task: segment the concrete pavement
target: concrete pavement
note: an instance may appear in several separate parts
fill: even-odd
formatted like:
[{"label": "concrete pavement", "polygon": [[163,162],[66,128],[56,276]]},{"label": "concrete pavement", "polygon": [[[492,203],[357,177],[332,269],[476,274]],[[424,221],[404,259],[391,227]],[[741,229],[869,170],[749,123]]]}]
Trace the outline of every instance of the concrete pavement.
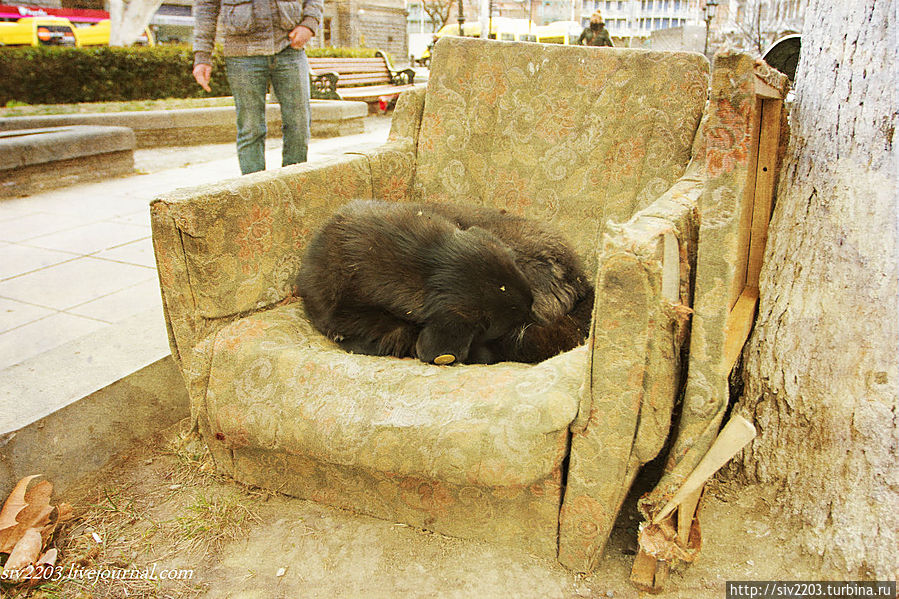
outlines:
[{"label": "concrete pavement", "polygon": [[[239,176],[234,143],[205,146],[135,150],[137,174],[96,183],[80,184],[20,198],[0,200],[0,434],[20,428],[168,354],[151,240],[148,204],[156,196],[179,187],[199,185]],[[374,147],[386,142],[391,117],[376,114],[365,118],[365,133],[310,141],[309,162],[355,150]],[[280,139],[269,139],[266,156],[270,169],[280,164]],[[121,362],[121,368],[110,367],[110,362]],[[49,381],[55,381],[55,390],[48,390]]]}]

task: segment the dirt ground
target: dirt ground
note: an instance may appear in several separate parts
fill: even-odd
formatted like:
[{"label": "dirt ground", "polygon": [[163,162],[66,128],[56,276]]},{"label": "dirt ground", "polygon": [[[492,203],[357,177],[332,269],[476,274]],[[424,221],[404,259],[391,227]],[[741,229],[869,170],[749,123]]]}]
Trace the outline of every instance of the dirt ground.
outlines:
[{"label": "dirt ground", "polygon": [[[60,498],[75,506],[76,518],[62,527],[55,540],[61,559],[56,575],[61,578],[26,591],[4,586],[2,597],[85,598],[191,598],[266,599],[318,597],[496,597],[549,598],[610,597],[628,599],[643,596],[628,581],[638,521],[633,509],[621,514],[597,571],[588,577],[571,573],[553,561],[532,556],[521,550],[443,536],[310,502],[245,487],[215,474],[205,445],[181,426],[145,443]],[[845,577],[821,571],[816,559],[799,552],[792,529],[769,516],[770,494],[759,488],[713,483],[700,515],[704,544],[701,556],[689,569],[673,573],[662,599],[723,599],[726,580],[809,580]],[[130,580],[93,580],[104,572],[131,576]],[[150,576],[189,576],[189,580],[149,580]]]}]

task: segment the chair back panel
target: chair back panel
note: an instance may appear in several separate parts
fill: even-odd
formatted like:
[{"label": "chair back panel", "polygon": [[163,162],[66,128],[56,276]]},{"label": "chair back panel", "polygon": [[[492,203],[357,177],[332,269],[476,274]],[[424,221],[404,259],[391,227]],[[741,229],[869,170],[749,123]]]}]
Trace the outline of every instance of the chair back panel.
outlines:
[{"label": "chair back panel", "polygon": [[691,146],[706,102],[709,64],[700,54],[553,45],[444,37],[435,48],[420,131],[413,198],[419,200],[487,205],[552,223],[565,232],[591,268],[595,265],[597,238],[607,219],[622,223],[663,193],[684,171],[690,159]]}]

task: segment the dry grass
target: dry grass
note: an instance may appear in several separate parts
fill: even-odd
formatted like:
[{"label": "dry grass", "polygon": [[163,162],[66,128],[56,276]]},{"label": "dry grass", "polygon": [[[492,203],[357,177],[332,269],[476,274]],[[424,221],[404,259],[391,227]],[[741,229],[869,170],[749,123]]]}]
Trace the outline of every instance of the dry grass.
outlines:
[{"label": "dry grass", "polygon": [[[82,501],[75,501],[75,518],[60,529],[54,541],[61,557],[56,575],[59,579],[46,582],[34,588],[4,587],[3,597],[17,598],[116,599],[131,597],[150,599],[192,599],[203,595],[204,585],[193,580],[152,580],[146,574],[166,569],[193,570],[220,550],[224,544],[242,537],[250,526],[260,521],[252,507],[254,502],[265,501],[270,493],[240,487],[216,474],[212,460],[204,444],[196,434],[181,430],[160,448],[145,448],[131,456],[116,471],[127,473],[122,480],[99,480]],[[129,576],[129,580],[93,578],[104,572],[111,576]]]}]

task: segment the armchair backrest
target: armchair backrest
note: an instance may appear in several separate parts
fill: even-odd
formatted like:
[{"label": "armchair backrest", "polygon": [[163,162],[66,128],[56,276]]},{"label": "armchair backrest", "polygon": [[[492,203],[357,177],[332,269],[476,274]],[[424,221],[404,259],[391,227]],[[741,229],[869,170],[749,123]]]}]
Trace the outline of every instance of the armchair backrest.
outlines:
[{"label": "armchair backrest", "polygon": [[709,62],[700,54],[537,44],[445,37],[435,47],[418,142],[413,197],[432,201],[469,202],[501,208],[555,224],[564,231],[591,267],[595,264],[597,237],[606,221],[624,222],[663,193],[684,171],[691,157],[691,146],[705,106],[709,77]]}]

